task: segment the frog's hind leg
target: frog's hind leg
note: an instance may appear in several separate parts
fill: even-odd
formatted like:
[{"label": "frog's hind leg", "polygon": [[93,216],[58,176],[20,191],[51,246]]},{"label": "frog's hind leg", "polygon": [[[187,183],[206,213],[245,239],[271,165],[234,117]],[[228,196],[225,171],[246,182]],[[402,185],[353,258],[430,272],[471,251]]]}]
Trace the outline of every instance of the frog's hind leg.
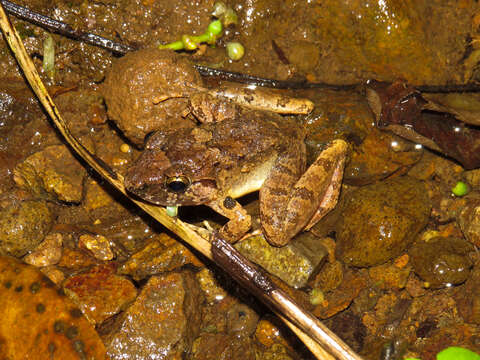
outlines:
[{"label": "frog's hind leg", "polygon": [[260,210],[262,226],[269,242],[277,246],[283,246],[294,236],[307,226],[311,226],[335,206],[338,196],[340,186],[339,183],[343,174],[344,161],[347,145],[343,140],[335,140],[321,153],[303,175],[293,168],[295,162],[292,156],[281,156],[260,190]]},{"label": "frog's hind leg", "polygon": [[339,146],[334,151],[339,153],[338,161],[332,172],[330,179],[330,183],[327,188],[324,194],[321,202],[316,212],[305,227],[304,230],[308,230],[312,227],[337,205],[339,196],[343,177],[344,165],[345,167],[346,149],[347,151],[346,143],[342,141]]}]

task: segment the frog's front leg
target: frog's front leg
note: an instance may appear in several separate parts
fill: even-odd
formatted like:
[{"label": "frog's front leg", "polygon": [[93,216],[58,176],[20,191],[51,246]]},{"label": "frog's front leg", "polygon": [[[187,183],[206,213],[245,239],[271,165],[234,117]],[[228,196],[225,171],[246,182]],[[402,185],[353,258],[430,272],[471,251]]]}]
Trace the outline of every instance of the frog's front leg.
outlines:
[{"label": "frog's front leg", "polygon": [[246,211],[236,200],[229,196],[216,200],[206,204],[220,214],[228,218],[229,220],[220,230],[220,234],[223,238],[232,243],[240,239],[251,227],[251,217]]},{"label": "frog's front leg", "polygon": [[296,234],[305,228],[311,227],[336,205],[338,198],[345,160],[347,145],[343,140],[335,140],[319,155],[315,161],[299,179],[294,162],[295,154],[280,156],[260,190],[260,212],[262,226],[267,239],[272,244],[278,246],[286,245]]},{"label": "frog's front leg", "polygon": [[189,98],[188,112],[195,116],[198,121],[202,123],[207,123],[218,122],[230,119],[235,119],[239,113],[239,109],[237,105],[231,101],[227,99],[218,98],[205,91],[200,91],[191,95]]}]

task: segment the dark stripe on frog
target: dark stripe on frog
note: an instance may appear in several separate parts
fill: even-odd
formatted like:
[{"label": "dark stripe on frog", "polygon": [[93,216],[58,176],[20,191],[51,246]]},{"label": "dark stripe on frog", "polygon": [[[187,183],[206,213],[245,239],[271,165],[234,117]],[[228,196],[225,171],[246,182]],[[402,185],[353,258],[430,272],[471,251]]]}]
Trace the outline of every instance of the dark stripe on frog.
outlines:
[{"label": "dark stripe on frog", "polygon": [[279,164],[278,164],[274,166],[275,173],[278,174],[287,175],[291,177],[298,177],[297,170],[298,169],[289,167]]},{"label": "dark stripe on frog", "polygon": [[294,195],[304,200],[313,200],[313,198],[315,193],[316,192],[305,187],[300,187],[295,189]]},{"label": "dark stripe on frog", "polygon": [[267,189],[266,188],[265,195],[270,196],[288,196],[289,192],[289,191],[283,188],[275,187],[277,188],[273,188]]}]

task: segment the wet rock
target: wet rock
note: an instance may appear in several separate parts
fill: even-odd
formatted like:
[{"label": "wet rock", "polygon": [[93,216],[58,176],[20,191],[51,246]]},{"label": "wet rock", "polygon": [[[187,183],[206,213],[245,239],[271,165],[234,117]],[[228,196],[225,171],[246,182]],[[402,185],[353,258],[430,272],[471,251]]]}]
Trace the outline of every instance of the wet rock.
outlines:
[{"label": "wet rock", "polygon": [[369,269],[369,276],[374,282],[379,287],[383,289],[389,289],[393,288],[402,289],[405,287],[411,271],[411,266],[399,267],[392,264],[382,264]]},{"label": "wet rock", "polygon": [[103,261],[108,261],[113,259],[114,255],[110,246],[110,242],[107,238],[103,236],[98,234],[94,235],[88,234],[84,234],[79,237],[78,244],[79,248],[88,250],[96,259]]},{"label": "wet rock", "polygon": [[137,151],[133,151],[134,147],[126,145],[130,147],[124,152],[121,147],[125,144],[125,139],[119,136],[118,132],[110,128],[106,128],[106,129],[95,134],[96,155],[108,164],[115,170],[123,173],[132,161],[133,155]]},{"label": "wet rock", "polygon": [[480,193],[475,192],[462,199],[462,207],[458,209],[456,220],[462,231],[466,239],[470,242],[476,246],[480,246]]},{"label": "wet rock", "polygon": [[272,246],[266,242],[262,235],[249,237],[244,240],[239,242],[234,245],[236,249],[250,260],[260,265],[269,272],[283,280],[289,285],[296,288],[304,286],[326,258],[327,252],[325,248],[315,236],[309,233],[303,233],[298,236],[290,243],[286,246],[281,248]]},{"label": "wet rock", "polygon": [[125,309],[130,303],[134,301],[137,295],[137,290],[130,280],[124,277],[115,274],[115,266],[111,265],[100,265],[82,273],[68,278],[63,285],[65,292],[77,305],[83,313],[92,324],[98,324]]},{"label": "wet rock", "polygon": [[227,296],[227,292],[223,289],[215,278],[213,273],[208,268],[204,268],[196,274],[196,278],[205,297],[207,303],[214,303],[223,300]]},{"label": "wet rock", "polygon": [[227,330],[226,328],[227,333],[232,334],[239,336],[248,336],[252,335],[255,331],[258,321],[259,317],[257,313],[251,308],[245,304],[237,303],[228,310],[226,314],[227,323],[226,324]]},{"label": "wet rock", "polygon": [[137,253],[133,255],[119,268],[118,273],[131,276],[136,280],[140,280],[150,275],[156,274],[173,270],[178,268],[186,264],[191,264],[195,266],[202,266],[202,264],[191,251],[179,242],[166,234],[161,234],[156,237],[141,250]]},{"label": "wet rock", "polygon": [[343,279],[343,268],[342,263],[338,261],[335,261],[332,263],[329,262],[324,265],[320,271],[317,276],[315,276],[314,280],[309,283],[312,288],[316,288],[320,289],[324,292],[330,291],[335,289],[342,283]]},{"label": "wet rock", "polygon": [[183,352],[188,352],[191,347],[194,338],[199,332],[201,313],[199,306],[202,300],[202,296],[194,277],[190,272],[184,272],[155,276],[151,277],[145,285],[136,300],[117,320],[112,333],[105,337],[105,342],[108,354],[112,359],[139,358],[172,359],[181,357]]},{"label": "wet rock", "polygon": [[366,275],[359,273],[355,273],[351,270],[345,272],[343,281],[339,287],[332,291],[325,294],[325,300],[315,307],[312,312],[316,316],[322,319],[328,318],[338,313],[347,308],[356,297],[357,297],[361,290],[365,288],[367,284]]},{"label": "wet rock", "polygon": [[191,126],[191,121],[184,119],[181,115],[187,107],[188,101],[185,96],[193,91],[187,84],[202,85],[202,79],[189,61],[171,51],[152,48],[129,53],[115,62],[107,76],[102,91],[104,95],[108,110],[108,115],[132,142],[138,145],[143,145],[145,135],[160,128],[176,129],[187,126]]},{"label": "wet rock", "polygon": [[[422,151],[415,150],[414,145],[392,134],[375,129],[372,129],[362,143],[354,149],[352,156],[345,169],[344,181],[349,184],[359,186],[369,184],[385,178],[394,173],[398,174],[404,173],[422,157]],[[391,145],[396,143],[396,147]]]},{"label": "wet rock", "polygon": [[467,254],[468,252],[473,250],[473,246],[467,242],[461,239],[451,237],[447,238],[443,237],[437,237],[425,242],[417,242],[409,251],[414,271],[425,281],[429,283],[434,288],[459,284],[464,282],[469,276],[472,263]]},{"label": "wet rock", "polygon": [[92,266],[97,264],[96,258],[95,259],[84,252],[76,249],[64,248],[62,256],[58,265],[60,267],[74,270],[78,270]]},{"label": "wet rock", "polygon": [[474,187],[479,189],[480,185],[480,169],[474,169],[472,170],[466,171],[464,172],[465,180]]},{"label": "wet rock", "polygon": [[293,335],[290,332],[284,323],[283,323],[276,317],[272,315],[266,315],[258,322],[257,327],[255,331],[255,339],[262,345],[268,349],[276,344],[280,344],[284,347],[289,347]]},{"label": "wet rock", "polygon": [[280,344],[274,344],[271,348],[267,349],[260,357],[259,360],[293,360],[293,359],[288,353],[286,347]]},{"label": "wet rock", "polygon": [[33,265],[38,267],[42,267],[56,264],[60,261],[62,254],[62,250],[63,238],[62,234],[58,233],[49,233],[45,238],[35,250],[31,253],[24,257],[24,261],[28,264]]},{"label": "wet rock", "polygon": [[343,340],[351,347],[357,352],[361,351],[363,347],[364,341],[367,335],[367,329],[362,323],[359,317],[347,311],[345,311],[325,321],[326,326]]},{"label": "wet rock", "polygon": [[68,202],[79,203],[82,199],[83,185],[83,179],[86,173],[85,169],[74,157],[68,148],[62,145],[54,145],[46,148],[30,156],[23,162],[17,165],[14,171],[14,181],[21,187],[29,190],[34,194],[50,200],[58,200]]},{"label": "wet rock", "polygon": [[41,201],[28,200],[20,202],[14,203],[0,210],[0,255],[11,255],[16,257],[20,257],[33,250],[44,238],[51,226],[53,220],[50,211],[45,202]]},{"label": "wet rock", "polygon": [[95,359],[102,360],[106,357],[104,345],[94,329],[82,315],[81,311],[67,298],[39,271],[35,267],[23,264],[10,257],[0,257],[0,315],[2,319],[0,323],[1,353],[3,358],[14,359],[26,359],[30,358],[43,359]]},{"label": "wet rock", "polygon": [[424,286],[424,282],[422,281],[412,273],[408,280],[407,281],[405,288],[409,295],[413,297],[420,297],[425,295],[427,291]]},{"label": "wet rock", "polygon": [[458,310],[465,322],[471,323],[475,324],[480,325],[480,270],[477,266],[472,269],[471,276],[467,280],[464,286],[458,287],[455,289],[454,298],[457,305]]},{"label": "wet rock", "polygon": [[[68,89],[64,92],[55,97],[55,101],[62,114],[63,118],[67,121],[69,127],[74,135],[83,143],[82,139],[90,133],[92,127],[104,124],[107,120],[107,115],[100,92],[87,89]],[[91,151],[94,149],[90,148],[88,149]]]},{"label": "wet rock", "polygon": [[[97,217],[93,224],[84,225],[85,229],[94,233],[100,233],[110,240],[112,244],[116,244],[116,249],[119,247],[129,254],[133,254],[141,250],[152,235],[151,225],[140,216],[124,215],[123,217],[124,212],[117,212],[118,217],[113,217],[113,214],[109,215],[105,218],[99,219]],[[118,208],[114,207],[113,208],[103,209],[106,212],[112,212]]]},{"label": "wet rock", "polygon": [[192,360],[256,360],[255,355],[254,344],[251,338],[243,336],[236,336],[219,333],[219,334],[205,333],[196,338],[193,347],[193,351]]},{"label": "wet rock", "polygon": [[56,285],[60,287],[65,278],[65,274],[59,269],[55,266],[46,266],[48,267],[43,267],[39,270]]},{"label": "wet rock", "polygon": [[425,186],[422,182],[406,176],[389,180],[376,184],[369,185],[358,189],[346,195],[345,204],[343,215],[336,228],[337,240],[337,257],[344,262],[353,266],[370,266],[383,263],[398,255],[408,247],[414,239],[415,235],[426,225],[430,212],[430,205]]}]

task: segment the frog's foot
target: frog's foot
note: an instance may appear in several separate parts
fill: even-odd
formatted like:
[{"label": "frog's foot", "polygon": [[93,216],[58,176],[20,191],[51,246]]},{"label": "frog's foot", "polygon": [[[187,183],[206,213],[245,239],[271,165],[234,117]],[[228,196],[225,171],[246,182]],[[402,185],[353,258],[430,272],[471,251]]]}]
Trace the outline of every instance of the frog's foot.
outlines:
[{"label": "frog's foot", "polygon": [[251,217],[237,201],[229,196],[222,200],[214,201],[208,204],[212,209],[229,219],[229,220],[219,231],[220,236],[232,244],[237,241],[251,228]]}]

